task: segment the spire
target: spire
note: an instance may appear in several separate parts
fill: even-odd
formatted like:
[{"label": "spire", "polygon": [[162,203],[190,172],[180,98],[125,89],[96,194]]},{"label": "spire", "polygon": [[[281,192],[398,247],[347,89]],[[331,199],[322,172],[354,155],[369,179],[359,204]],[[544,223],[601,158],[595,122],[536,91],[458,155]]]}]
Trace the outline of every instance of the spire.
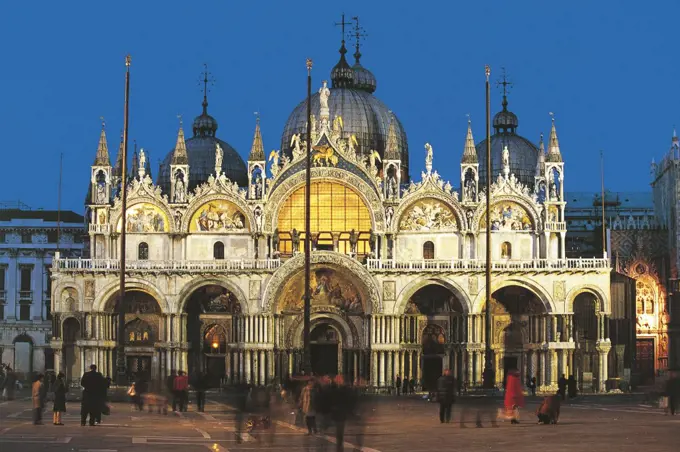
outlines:
[{"label": "spire", "polygon": [[96,155],[93,166],[110,166],[110,159],[108,151],[108,148],[105,131],[105,124],[102,117],[102,127]]},{"label": "spire", "polygon": [[391,116],[389,125],[387,142],[386,149],[384,156],[384,160],[400,160],[400,154],[396,130],[396,119],[394,115],[390,111],[390,116]]},{"label": "spire", "polygon": [[466,140],[463,154],[462,159],[462,163],[474,164],[478,162],[478,158],[477,154],[474,140],[471,125],[471,121],[468,117],[468,126]]},{"label": "spire", "polygon": [[360,17],[356,16],[351,19],[355,21],[354,28],[355,50],[354,56],[356,64],[360,64],[360,59],[362,55],[360,51],[360,42],[362,38],[366,37],[364,30],[359,24],[359,18]]},{"label": "spire", "polygon": [[207,115],[208,99],[207,101],[208,83],[208,72],[207,63],[204,63],[204,71],[203,76],[204,74],[203,85],[203,95],[204,93],[202,105],[203,109],[203,115]]},{"label": "spire", "polygon": [[216,131],[218,127],[217,121],[211,116],[207,112],[208,103],[207,94],[209,91],[209,84],[213,84],[214,82],[208,70],[207,64],[204,64],[204,72],[202,73],[203,79],[198,83],[202,83],[203,99],[202,105],[203,109],[202,114],[195,118],[193,124],[193,132],[194,136],[209,137],[213,137],[216,135]]},{"label": "spire", "polygon": [[264,161],[265,159],[263,143],[261,135],[260,126],[260,119],[259,114],[257,114],[255,131],[250,153],[248,160],[252,162],[257,161]]},{"label": "spire", "polygon": [[188,164],[188,158],[185,140],[182,124],[182,120],[180,115],[180,123],[177,137],[176,146],[175,146],[171,162],[171,164],[176,165],[184,165]]},{"label": "spire", "polygon": [[132,158],[132,166],[130,175],[130,178],[136,178],[136,174],[138,173],[139,167],[139,162],[138,155],[136,147],[136,140],[134,145],[135,147],[134,152]]},{"label": "spire", "polygon": [[113,175],[117,177],[121,177],[122,175],[122,170],[123,148],[123,134],[121,131],[121,135],[119,147],[115,165],[113,169]]},{"label": "spire", "polygon": [[562,158],[560,150],[556,131],[554,114],[550,113],[552,117],[552,126],[549,141],[549,148],[547,157],[547,161],[552,162],[562,162]]},{"label": "spire", "polygon": [[494,116],[493,121],[493,126],[495,130],[495,133],[507,133],[514,134],[516,129],[518,126],[518,119],[515,114],[508,110],[508,103],[507,96],[509,92],[509,87],[513,87],[513,83],[509,82],[504,67],[503,70],[502,80],[497,82],[497,86],[502,86],[503,97],[502,104],[503,109]]},{"label": "spire", "polygon": [[345,25],[351,25],[351,23],[345,21],[345,16],[343,12],[341,22],[334,24],[341,26],[342,32],[342,36],[341,47],[339,51],[341,56],[339,61],[331,72],[332,88],[352,88],[354,83],[354,72],[347,62],[345,56],[347,52],[345,45]]},{"label": "spire", "polygon": [[673,143],[678,143],[679,139],[678,140],[677,132],[675,126],[673,127],[672,142]]},{"label": "spire", "polygon": [[539,146],[538,163],[537,161],[536,175],[538,178],[542,176],[546,157],[545,152],[545,148],[544,144],[543,133],[541,133],[540,137]]}]

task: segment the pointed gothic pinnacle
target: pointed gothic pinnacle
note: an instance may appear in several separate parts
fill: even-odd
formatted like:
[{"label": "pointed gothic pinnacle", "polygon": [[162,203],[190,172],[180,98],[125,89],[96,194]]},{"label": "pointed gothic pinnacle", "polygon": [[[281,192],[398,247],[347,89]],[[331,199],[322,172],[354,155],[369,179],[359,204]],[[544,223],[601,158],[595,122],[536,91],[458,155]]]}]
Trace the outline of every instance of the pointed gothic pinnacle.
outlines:
[{"label": "pointed gothic pinnacle", "polygon": [[396,131],[396,119],[393,113],[391,115],[390,121],[389,125],[387,143],[386,148],[384,155],[385,160],[400,160],[400,155]]},{"label": "pointed gothic pinnacle", "polygon": [[546,157],[545,152],[545,148],[544,143],[543,134],[542,132],[540,136],[539,147],[539,151],[537,164],[536,171],[536,177],[541,177],[543,174],[544,165]]},{"label": "pointed gothic pinnacle", "polygon": [[471,120],[468,119],[468,126],[466,139],[463,156],[462,157],[462,163],[474,164],[478,163],[478,158],[474,141],[471,125]]},{"label": "pointed gothic pinnacle", "polygon": [[264,150],[259,121],[259,114],[256,120],[256,126],[254,134],[253,142],[251,148],[250,154],[248,160],[252,162],[265,160]]},{"label": "pointed gothic pinnacle", "polygon": [[171,164],[176,165],[188,165],[188,158],[185,140],[183,129],[181,125],[180,126],[178,132],[176,144],[173,154]]},{"label": "pointed gothic pinnacle", "polygon": [[562,158],[560,150],[556,131],[555,122],[553,116],[552,126],[550,134],[549,143],[548,155],[546,160],[550,162],[562,162]]},{"label": "pointed gothic pinnacle", "polygon": [[108,147],[104,127],[102,127],[96,155],[94,162],[94,166],[110,166],[110,160],[108,151]]}]

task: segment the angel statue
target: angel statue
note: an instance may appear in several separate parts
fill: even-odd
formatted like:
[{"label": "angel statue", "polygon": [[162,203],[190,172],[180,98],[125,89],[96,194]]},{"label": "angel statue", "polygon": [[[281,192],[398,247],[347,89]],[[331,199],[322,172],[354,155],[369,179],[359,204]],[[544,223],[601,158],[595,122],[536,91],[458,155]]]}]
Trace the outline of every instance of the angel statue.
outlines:
[{"label": "angel statue", "polygon": [[336,115],[333,121],[333,132],[337,134],[341,132],[344,127],[342,116],[338,115]]},{"label": "angel statue", "polygon": [[301,148],[301,137],[300,133],[299,133],[292,135],[290,145],[292,149],[293,147],[293,156],[296,158],[302,155],[303,154],[303,150]]},{"label": "angel statue", "polygon": [[432,146],[428,143],[425,144],[426,153],[425,166],[428,174],[430,174],[432,169],[433,155],[433,150]]},{"label": "angel statue", "polygon": [[356,136],[357,135],[351,134],[349,140],[349,148],[348,150],[350,155],[354,155],[356,151],[355,145],[357,148],[358,146],[358,142]]},{"label": "angel statue", "polygon": [[509,165],[509,151],[507,145],[503,147],[502,154],[502,166],[503,172],[506,177],[509,175],[510,168]]},{"label": "angel statue", "polygon": [[215,170],[217,174],[221,173],[222,164],[223,158],[223,151],[219,143],[216,143],[215,158]]},{"label": "angel statue", "polygon": [[272,150],[267,161],[272,162],[272,166],[278,167],[279,163],[279,151],[276,150]]},{"label": "angel statue", "polygon": [[376,160],[381,163],[381,158],[379,153],[375,150],[371,150],[369,156],[369,160],[370,168],[372,168],[376,167]]}]

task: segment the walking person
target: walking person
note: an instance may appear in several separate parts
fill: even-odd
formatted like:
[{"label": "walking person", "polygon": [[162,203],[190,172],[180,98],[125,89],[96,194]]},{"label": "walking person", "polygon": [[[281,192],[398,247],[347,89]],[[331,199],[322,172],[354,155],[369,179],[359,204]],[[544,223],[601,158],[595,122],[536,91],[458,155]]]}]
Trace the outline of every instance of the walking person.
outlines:
[{"label": "walking person", "polygon": [[42,413],[45,405],[46,395],[46,388],[44,384],[44,374],[38,374],[35,378],[32,387],[33,416],[33,425],[42,425]]},{"label": "walking person", "polygon": [[102,403],[101,401],[102,387],[105,381],[103,375],[97,371],[97,367],[94,364],[90,366],[90,371],[86,372],[81,379],[81,385],[83,388],[81,406],[81,425],[85,426],[89,418],[89,425],[94,426],[97,418],[98,418]]},{"label": "walking person", "polygon": [[538,423],[546,425],[551,424],[557,424],[559,418],[561,401],[562,395],[558,392],[556,395],[546,396],[536,413],[538,418]]},{"label": "walking person", "polygon": [[519,408],[524,407],[524,397],[521,384],[519,371],[515,369],[508,372],[504,403],[506,418],[510,418],[512,424],[519,424]]},{"label": "walking person", "polygon": [[680,401],[680,378],[678,375],[678,371],[673,370],[669,372],[669,377],[666,383],[666,393],[668,400],[667,411],[673,416],[680,407],[679,405]]},{"label": "walking person", "polygon": [[53,416],[53,425],[64,425],[62,422],[62,413],[66,412],[66,396],[68,391],[67,386],[65,380],[65,375],[60,371],[56,378],[54,386]]},{"label": "walking person", "polygon": [[175,378],[173,384],[173,389],[175,393],[175,400],[173,400],[173,411],[176,411],[176,406],[178,402],[179,406],[179,412],[186,412],[188,403],[188,376],[182,371],[178,371],[178,374]]},{"label": "walking person", "polygon": [[207,380],[206,376],[203,372],[199,371],[196,375],[193,386],[196,393],[197,411],[200,412],[204,412],[205,400],[205,393],[207,389]]},{"label": "walking person", "polygon": [[531,377],[528,382],[527,385],[530,392],[532,396],[535,396],[536,394],[536,388],[537,384],[536,379],[535,377]]},{"label": "walking person", "polygon": [[402,394],[407,395],[409,394],[409,379],[406,377],[404,377],[403,382]]},{"label": "walking person", "polygon": [[560,396],[562,401],[564,401],[566,397],[566,394],[568,382],[566,378],[565,379],[565,374],[562,374],[558,381],[558,392]]},{"label": "walking person", "polygon": [[6,374],[4,382],[3,396],[6,401],[10,401],[14,400],[14,395],[16,387],[17,378],[15,373],[9,365],[6,370]]},{"label": "walking person", "polygon": [[402,384],[402,380],[400,376],[398,375],[397,374],[395,382],[396,384],[396,392],[397,396],[400,396],[401,394]]},{"label": "walking person", "polygon": [[577,383],[573,375],[570,375],[567,381],[568,395],[571,400],[577,396]]},{"label": "walking person", "polygon": [[300,397],[300,408],[305,418],[305,423],[308,430],[307,435],[317,434],[316,421],[316,415],[315,408],[317,401],[315,383],[313,379],[309,379],[307,383],[303,388]]},{"label": "walking person", "polygon": [[143,374],[139,373],[134,383],[135,387],[136,396],[135,397],[135,403],[138,411],[143,411],[144,405],[145,396],[148,391],[148,384]]},{"label": "walking person", "polygon": [[437,399],[439,403],[439,413],[440,423],[449,423],[451,419],[452,406],[454,402],[455,394],[455,382],[448,369],[447,368],[437,381]]}]

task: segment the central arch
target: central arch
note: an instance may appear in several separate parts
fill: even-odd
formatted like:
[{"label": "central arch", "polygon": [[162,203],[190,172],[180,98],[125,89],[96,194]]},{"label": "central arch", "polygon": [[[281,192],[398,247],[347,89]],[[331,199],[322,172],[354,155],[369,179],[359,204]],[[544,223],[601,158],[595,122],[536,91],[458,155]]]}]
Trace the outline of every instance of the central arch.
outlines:
[{"label": "central arch", "polygon": [[[541,302],[547,312],[555,312],[555,307],[551,296],[542,286],[532,281],[518,278],[506,278],[499,281],[498,278],[492,285],[492,294],[506,287],[515,286],[523,288],[533,293]],[[477,314],[482,313],[485,307],[486,290],[485,287],[480,287],[479,291],[472,305],[472,312]]]}]

